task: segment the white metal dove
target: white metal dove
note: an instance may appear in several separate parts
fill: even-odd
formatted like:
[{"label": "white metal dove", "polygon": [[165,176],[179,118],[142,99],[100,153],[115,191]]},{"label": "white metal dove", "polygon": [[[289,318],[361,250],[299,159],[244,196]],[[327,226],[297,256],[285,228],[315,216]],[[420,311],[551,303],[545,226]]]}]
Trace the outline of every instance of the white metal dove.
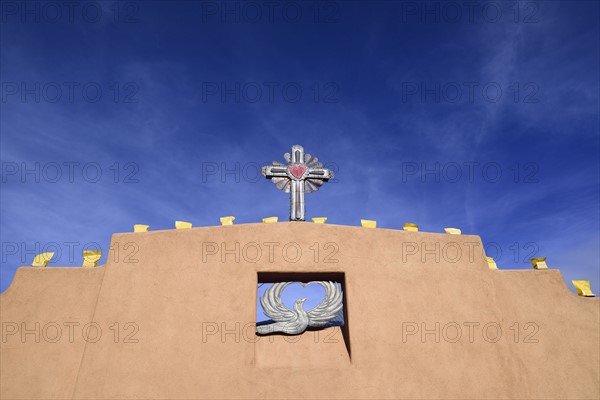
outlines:
[{"label": "white metal dove", "polygon": [[320,281],[314,281],[306,283],[299,283],[305,287],[311,284],[320,284],[325,290],[325,297],[322,303],[308,312],[304,311],[303,306],[306,298],[296,300],[292,310],[288,309],[283,303],[281,297],[283,290],[288,286],[295,282],[281,282],[275,283],[269,288],[265,292],[260,301],[265,315],[266,315],[276,322],[269,324],[255,327],[258,334],[266,334],[276,332],[282,332],[288,334],[298,334],[303,332],[309,327],[322,327],[335,318],[338,313],[343,309],[343,295],[337,283],[332,282]]}]

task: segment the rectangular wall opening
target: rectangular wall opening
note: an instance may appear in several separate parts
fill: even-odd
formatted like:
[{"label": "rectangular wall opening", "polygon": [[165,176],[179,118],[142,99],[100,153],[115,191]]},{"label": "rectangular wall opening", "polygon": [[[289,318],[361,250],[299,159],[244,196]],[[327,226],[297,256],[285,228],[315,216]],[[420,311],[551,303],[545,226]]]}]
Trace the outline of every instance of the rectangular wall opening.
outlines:
[{"label": "rectangular wall opening", "polygon": [[[288,343],[304,341],[308,343],[319,343],[311,345],[297,345],[299,351],[302,346],[308,346],[316,352],[328,352],[343,351],[335,347],[338,340],[332,335],[341,335],[341,340],[346,353],[345,358],[349,361],[351,357],[350,335],[345,274],[341,272],[258,272],[257,287],[256,321],[257,325],[257,339],[273,343],[277,340],[284,340]],[[295,333],[296,326],[292,323],[292,333],[278,331],[288,329],[287,324],[278,324],[268,315],[272,309],[273,297],[277,297],[276,305],[292,312],[295,310],[294,306],[300,307],[310,316],[313,309],[325,301],[326,287],[330,289],[330,293],[334,293],[339,289],[342,295],[342,308],[337,313],[333,310],[324,312],[326,320],[335,313],[336,317],[330,320],[323,325],[314,327],[308,325],[303,333]],[[286,286],[280,291],[279,296],[271,296],[270,300],[266,300],[267,311],[264,310],[261,304],[261,299],[265,294],[276,283],[280,283],[279,288]],[[264,343],[254,347],[263,351],[267,351]],[[329,284],[307,283],[316,282],[333,282],[336,288]],[[296,304],[303,299],[307,299],[301,304]],[[312,318],[313,322],[318,323],[318,319]],[[275,290],[271,290],[269,294],[273,295]],[[331,358],[335,359],[337,354],[333,354]],[[315,360],[320,358],[316,353]],[[329,302],[338,304],[335,300]],[[269,359],[268,355],[262,359]],[[297,355],[302,358],[302,353]],[[310,354],[305,355],[310,359]],[[288,353],[287,349],[282,353]],[[307,351],[306,347],[301,350]],[[287,281],[292,283],[286,285]]]}]

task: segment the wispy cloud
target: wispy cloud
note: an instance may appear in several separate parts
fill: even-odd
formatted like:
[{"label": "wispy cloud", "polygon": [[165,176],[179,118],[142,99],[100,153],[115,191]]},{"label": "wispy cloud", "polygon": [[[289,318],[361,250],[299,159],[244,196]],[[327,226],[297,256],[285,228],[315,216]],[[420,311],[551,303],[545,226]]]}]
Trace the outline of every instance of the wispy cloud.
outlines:
[{"label": "wispy cloud", "polygon": [[[434,22],[411,18],[405,23],[397,3],[342,4],[339,22],[221,23],[219,19],[203,24],[199,6],[190,2],[141,2],[136,24],[117,22],[61,24],[8,22],[0,25],[3,56],[0,62],[3,83],[1,160],[32,168],[58,162],[64,176],[56,183],[11,175],[2,183],[1,226],[2,242],[26,243],[30,250],[35,242],[98,242],[106,249],[112,233],[131,230],[133,223],[146,223],[155,228],[172,228],[175,219],[190,220],[197,226],[218,224],[218,216],[235,214],[240,222],[258,221],[269,215],[288,216],[288,199],[268,182],[244,177],[243,167],[282,159],[282,154],[297,142],[337,170],[338,181],[307,197],[308,216],[328,216],[331,223],[358,225],[360,218],[378,219],[378,226],[400,228],[407,221],[420,223],[422,230],[442,232],[444,227],[455,226],[504,248],[500,267],[526,268],[527,243],[534,241],[551,266],[569,269],[565,277],[589,277],[598,288],[599,175],[598,96],[598,4],[591,2],[541,2],[537,22],[528,24],[508,18],[495,23],[483,21]],[[64,91],[61,101],[33,100],[35,95],[6,95],[6,82],[27,85],[58,83]],[[22,258],[20,254],[2,260],[0,290],[6,290]],[[103,177],[91,183],[80,174],[84,163],[98,163]],[[100,85],[104,94],[98,102],[87,101],[80,88],[90,83]],[[481,91],[491,83],[500,85],[503,97],[495,103]],[[73,184],[67,180],[65,162],[80,162]],[[503,175],[496,181],[482,171],[489,163],[499,166]],[[287,86],[301,89],[302,96],[295,102],[281,90]],[[68,101],[65,82],[79,82],[73,102]],[[263,91],[259,101],[239,91],[253,87]],[[206,163],[217,163],[217,174],[202,176]],[[447,100],[457,86],[463,93],[458,101]],[[461,177],[455,181],[450,174],[454,165],[461,167]],[[522,249],[515,263],[512,245]],[[466,165],[476,165],[472,178]],[[32,254],[26,254],[24,265],[31,262]],[[471,100],[469,89],[477,82]],[[217,89],[207,96],[206,87]]]}]

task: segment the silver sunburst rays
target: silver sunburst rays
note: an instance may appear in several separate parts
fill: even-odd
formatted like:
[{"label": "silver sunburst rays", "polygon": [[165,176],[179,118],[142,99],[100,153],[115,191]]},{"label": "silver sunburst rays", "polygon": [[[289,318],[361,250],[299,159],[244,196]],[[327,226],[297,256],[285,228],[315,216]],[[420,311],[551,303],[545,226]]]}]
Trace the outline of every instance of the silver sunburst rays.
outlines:
[{"label": "silver sunburst rays", "polygon": [[303,147],[299,145],[293,145],[290,153],[285,153],[284,157],[288,165],[275,161],[269,166],[262,167],[262,173],[267,179],[271,179],[278,189],[290,194],[290,221],[305,221],[304,194],[316,191],[326,182],[334,177],[333,172],[326,168],[324,168],[317,158],[305,153]]}]

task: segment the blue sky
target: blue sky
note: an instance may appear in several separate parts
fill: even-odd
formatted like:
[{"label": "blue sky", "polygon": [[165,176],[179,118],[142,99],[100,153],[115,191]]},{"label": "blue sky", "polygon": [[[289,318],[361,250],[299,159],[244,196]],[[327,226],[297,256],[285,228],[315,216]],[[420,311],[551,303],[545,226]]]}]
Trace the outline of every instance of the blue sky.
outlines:
[{"label": "blue sky", "polygon": [[60,248],[62,257],[51,265],[80,265],[82,248],[98,245],[106,252],[112,233],[130,231],[134,223],[146,223],[153,229],[171,229],[175,220],[191,221],[196,226],[217,225],[219,216],[236,215],[236,223],[258,222],[265,216],[288,217],[288,198],[256,175],[256,166],[278,159],[294,144],[301,144],[335,171],[338,177],[317,193],[307,195],[307,217],[327,216],[333,224],[359,225],[361,218],[378,220],[378,227],[401,229],[404,222],[417,222],[424,231],[443,232],[443,227],[461,227],[464,233],[479,235],[501,269],[528,269],[530,256],[547,256],[548,266],[561,270],[570,287],[570,279],[590,279],[594,290],[600,292],[599,27],[599,3],[592,1],[475,2],[357,2],[242,2],[147,1],[141,2],[85,2],[71,7],[62,2],[2,2],[0,71],[2,86],[0,125],[2,169],[0,290],[7,290],[18,266],[30,264],[37,249]]}]

